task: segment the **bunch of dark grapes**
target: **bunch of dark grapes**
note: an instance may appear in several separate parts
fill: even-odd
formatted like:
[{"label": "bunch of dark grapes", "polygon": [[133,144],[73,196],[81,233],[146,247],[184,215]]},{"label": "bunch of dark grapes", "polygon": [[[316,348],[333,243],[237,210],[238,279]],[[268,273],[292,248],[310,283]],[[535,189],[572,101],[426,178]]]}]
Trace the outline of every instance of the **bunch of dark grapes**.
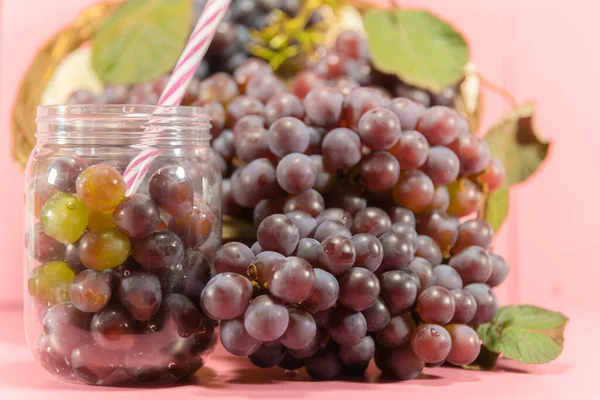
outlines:
[{"label": "bunch of dark grapes", "polygon": [[231,76],[217,73],[203,83],[228,79],[231,97],[215,90],[210,104],[225,111],[213,114],[213,125],[225,128],[214,132],[213,146],[222,164],[224,213],[254,222],[258,240],[251,246],[237,242],[226,243],[215,255],[215,276],[202,292],[201,305],[205,313],[221,323],[221,343],[232,354],[248,357],[253,364],[263,368],[277,365],[289,371],[303,367],[313,379],[332,379],[341,374],[363,374],[372,358],[385,375],[398,379],[415,379],[424,368],[443,364],[466,365],[477,359],[481,344],[474,327],[493,318],[499,305],[491,288],[503,282],[508,275],[508,263],[489,250],[494,232],[488,223],[475,217],[485,192],[497,189],[504,181],[503,165],[492,156],[485,141],[470,133],[465,119],[454,110],[442,105],[429,107],[405,97],[393,97],[383,85],[389,80],[370,67],[365,40],[353,32],[341,33],[335,48],[308,70],[299,73],[287,87],[261,60],[251,59],[239,66]]}]

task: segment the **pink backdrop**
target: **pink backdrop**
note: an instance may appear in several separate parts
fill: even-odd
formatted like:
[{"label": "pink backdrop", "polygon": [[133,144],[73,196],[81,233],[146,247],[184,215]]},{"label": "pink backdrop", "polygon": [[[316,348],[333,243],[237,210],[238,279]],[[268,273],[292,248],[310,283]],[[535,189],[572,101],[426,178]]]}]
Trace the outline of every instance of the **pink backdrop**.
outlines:
[{"label": "pink backdrop", "polygon": [[[459,27],[471,42],[473,60],[487,79],[507,89],[520,101],[535,99],[539,105],[537,124],[542,135],[555,142],[548,163],[531,181],[512,192],[511,216],[496,244],[498,251],[510,260],[512,268],[511,280],[499,290],[504,301],[541,304],[554,309],[591,308],[597,303],[596,280],[600,275],[591,256],[596,237],[595,228],[600,222],[597,212],[589,210],[600,201],[600,192],[595,184],[592,163],[600,141],[600,137],[588,119],[596,112],[596,97],[600,90],[600,56],[591,53],[588,41],[600,34],[600,27],[595,20],[599,7],[592,2],[584,0],[573,0],[567,9],[562,2],[503,0],[492,2],[476,0],[402,0],[403,6],[432,8]],[[32,0],[0,0],[0,126],[4,134],[0,136],[0,175],[2,184],[0,242],[1,263],[0,301],[18,302],[22,295],[22,239],[23,189],[22,174],[13,163],[10,156],[11,140],[9,133],[10,111],[22,73],[31,61],[35,50],[55,31],[70,21],[93,0],[55,0],[51,2]],[[488,126],[507,109],[506,101],[488,92],[485,102],[484,128]]]}]

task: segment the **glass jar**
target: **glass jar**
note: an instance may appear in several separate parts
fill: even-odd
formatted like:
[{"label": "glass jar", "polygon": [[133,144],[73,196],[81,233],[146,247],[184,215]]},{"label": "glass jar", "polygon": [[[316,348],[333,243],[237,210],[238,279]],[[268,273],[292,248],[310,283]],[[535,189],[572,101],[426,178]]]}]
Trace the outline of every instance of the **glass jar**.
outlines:
[{"label": "glass jar", "polygon": [[[32,351],[47,370],[65,380],[100,385],[181,380],[193,375],[206,361],[216,344],[216,324],[203,313],[199,305],[200,292],[213,274],[212,261],[221,240],[221,172],[209,143],[209,118],[202,108],[114,105],[85,105],[81,106],[44,106],[38,108],[36,145],[27,166],[25,275],[26,279],[25,314],[26,336]],[[123,173],[134,157],[145,149],[157,152],[145,174],[140,174],[139,183],[127,191]]]}]

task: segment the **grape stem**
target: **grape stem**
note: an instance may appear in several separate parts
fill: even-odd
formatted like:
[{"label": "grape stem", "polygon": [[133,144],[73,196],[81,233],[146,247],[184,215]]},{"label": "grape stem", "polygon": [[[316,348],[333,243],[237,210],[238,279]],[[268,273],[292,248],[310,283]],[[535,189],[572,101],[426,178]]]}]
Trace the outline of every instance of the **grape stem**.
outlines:
[{"label": "grape stem", "polygon": [[492,83],[485,78],[481,73],[477,73],[477,77],[478,76],[482,85],[489,90],[503,97],[506,101],[510,103],[513,108],[517,108],[518,104],[515,98],[505,89]]}]

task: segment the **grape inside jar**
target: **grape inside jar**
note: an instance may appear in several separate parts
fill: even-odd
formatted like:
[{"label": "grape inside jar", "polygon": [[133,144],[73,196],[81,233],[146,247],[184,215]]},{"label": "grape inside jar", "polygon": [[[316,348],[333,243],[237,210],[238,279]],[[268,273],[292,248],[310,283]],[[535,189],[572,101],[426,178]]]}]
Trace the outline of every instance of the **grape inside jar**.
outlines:
[{"label": "grape inside jar", "polygon": [[[140,384],[161,381],[180,381],[191,376],[206,363],[216,344],[216,325],[199,306],[203,288],[213,275],[213,258],[221,242],[221,174],[218,162],[210,146],[210,120],[204,109],[196,107],[163,107],[136,105],[82,105],[78,106],[43,106],[38,108],[36,146],[30,157],[27,169],[26,206],[25,274],[26,280],[25,321],[28,343],[40,363],[51,373],[64,380],[95,385]],[[141,150],[149,148],[159,150],[149,169],[132,188],[128,189],[122,173]],[[159,134],[148,135],[148,130]]]}]

